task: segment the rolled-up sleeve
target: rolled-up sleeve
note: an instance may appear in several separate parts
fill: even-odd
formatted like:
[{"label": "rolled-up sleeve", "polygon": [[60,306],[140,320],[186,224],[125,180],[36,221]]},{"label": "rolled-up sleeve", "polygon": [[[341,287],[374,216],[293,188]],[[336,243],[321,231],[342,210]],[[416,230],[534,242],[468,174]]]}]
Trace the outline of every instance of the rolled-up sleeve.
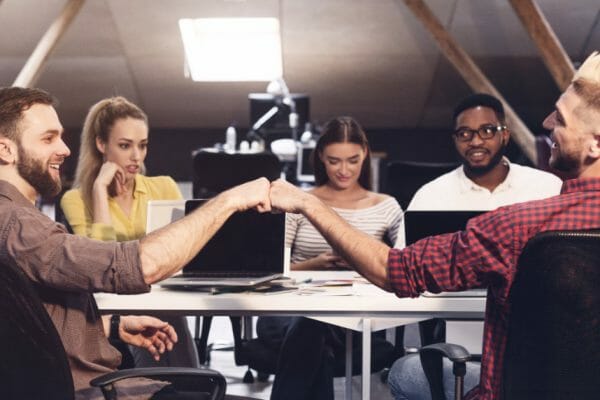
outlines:
[{"label": "rolled-up sleeve", "polygon": [[514,244],[514,224],[500,208],[497,212],[485,214],[471,220],[464,231],[425,238],[403,249],[389,249],[387,276],[390,288],[400,297],[415,297],[425,291],[436,293],[443,291],[460,291],[473,288],[486,287],[493,283],[500,287],[506,287],[506,283],[511,280],[516,261],[515,248],[520,248]]},{"label": "rolled-up sleeve", "polygon": [[1,257],[7,261],[19,266],[32,280],[42,285],[68,291],[87,292],[141,293],[149,291],[149,286],[144,282],[139,255],[139,241],[119,242],[105,242],[68,234],[62,226],[47,218],[40,218],[39,212],[34,209],[21,209],[19,213],[14,213],[10,220],[8,228],[4,231],[6,243],[6,253]]},{"label": "rolled-up sleeve", "polygon": [[402,263],[401,250],[393,248],[391,248],[388,257],[388,268],[387,272],[390,285],[395,293],[399,297],[416,297],[421,293],[414,285],[412,280],[408,279],[410,275],[409,269]]}]

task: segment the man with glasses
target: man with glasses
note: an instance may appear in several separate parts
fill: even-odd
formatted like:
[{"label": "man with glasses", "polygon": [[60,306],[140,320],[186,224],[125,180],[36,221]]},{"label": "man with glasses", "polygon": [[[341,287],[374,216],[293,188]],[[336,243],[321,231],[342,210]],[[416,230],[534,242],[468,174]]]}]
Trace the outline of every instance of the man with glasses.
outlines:
[{"label": "man with glasses", "polygon": [[[512,163],[504,155],[510,136],[510,132],[506,125],[503,105],[496,97],[486,94],[473,94],[462,100],[453,111],[454,129],[452,136],[456,150],[462,162],[462,165],[426,184],[416,192],[407,210],[475,210],[488,211],[503,206],[515,203],[545,198],[559,194],[562,181],[554,175],[540,170]],[[419,329],[422,345],[446,341],[446,322],[440,318],[419,322]],[[452,322],[452,330],[462,333],[475,328],[460,322]],[[468,375],[465,385],[469,388],[477,383],[479,377],[475,367],[474,372]],[[410,363],[416,362],[408,358],[405,362]]]},{"label": "man with glasses", "polygon": [[540,170],[512,163],[504,156],[510,137],[510,132],[505,123],[504,109],[501,102],[496,98],[487,94],[474,94],[461,101],[454,110],[453,117],[455,126],[452,137],[462,165],[426,184],[417,191],[408,207],[409,210],[491,210],[504,205],[550,197],[559,193],[562,181],[554,175]]},{"label": "man with glasses", "polygon": [[[464,98],[455,108],[453,113],[454,127],[452,138],[462,165],[424,185],[416,192],[407,209],[412,210],[470,210],[487,211],[511,204],[550,197],[560,193],[562,182],[557,176],[537,169],[512,163],[504,156],[510,137],[510,131],[506,125],[503,105],[496,97],[486,94],[477,93]],[[441,319],[432,319],[418,323],[422,345],[446,341],[446,322]],[[469,389],[477,384],[479,377],[477,366],[471,365],[465,380],[465,387]],[[418,359],[409,358],[398,361],[408,365],[396,369],[406,373],[420,367]],[[471,325],[453,321],[451,329],[455,332],[462,334],[475,328]],[[392,376],[390,381],[404,381],[403,376]],[[475,335],[464,335],[470,337]]]}]

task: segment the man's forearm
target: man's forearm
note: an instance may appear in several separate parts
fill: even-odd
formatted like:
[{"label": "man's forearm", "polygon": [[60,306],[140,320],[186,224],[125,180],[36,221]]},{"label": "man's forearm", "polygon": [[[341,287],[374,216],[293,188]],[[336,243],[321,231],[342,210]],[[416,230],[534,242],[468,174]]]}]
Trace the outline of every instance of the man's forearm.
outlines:
[{"label": "man's forearm", "polygon": [[387,263],[389,247],[382,242],[352,227],[334,211],[314,196],[307,196],[303,203],[302,212],[319,231],[333,248],[358,272],[374,284],[389,291],[387,280]]},{"label": "man's forearm", "polygon": [[145,282],[151,284],[169,277],[180,269],[191,260],[235,211],[236,207],[230,202],[228,197],[221,195],[211,200],[188,216],[151,233],[140,241],[140,256]]},{"label": "man's forearm", "polygon": [[213,236],[234,212],[255,208],[260,212],[267,212],[271,210],[269,195],[270,184],[266,178],[259,178],[232,188],[222,193],[189,215],[169,225],[151,233],[140,241],[140,259],[145,282],[149,284],[165,279],[175,273],[191,260]]}]

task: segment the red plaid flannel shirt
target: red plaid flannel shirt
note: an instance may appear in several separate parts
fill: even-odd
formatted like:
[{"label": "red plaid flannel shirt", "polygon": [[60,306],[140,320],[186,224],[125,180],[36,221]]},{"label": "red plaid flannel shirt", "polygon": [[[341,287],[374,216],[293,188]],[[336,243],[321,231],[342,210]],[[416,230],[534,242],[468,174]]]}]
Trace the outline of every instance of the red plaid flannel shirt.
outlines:
[{"label": "red plaid flannel shirt", "polygon": [[546,199],[522,203],[500,208],[470,220],[465,231],[425,238],[402,250],[390,249],[388,261],[388,281],[398,297],[417,297],[421,292],[459,291],[471,288],[488,287],[481,368],[480,384],[466,395],[468,399],[492,400],[500,398],[502,371],[509,311],[507,299],[516,271],[518,259],[527,241],[539,232],[554,230],[576,230],[600,228],[600,178],[584,178],[565,181],[560,195]]}]

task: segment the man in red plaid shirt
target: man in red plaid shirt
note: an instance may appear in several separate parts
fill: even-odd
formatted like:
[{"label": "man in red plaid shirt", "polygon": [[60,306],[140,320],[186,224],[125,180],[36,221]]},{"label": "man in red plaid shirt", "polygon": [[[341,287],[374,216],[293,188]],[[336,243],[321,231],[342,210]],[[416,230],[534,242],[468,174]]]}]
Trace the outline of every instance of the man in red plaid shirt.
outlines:
[{"label": "man in red plaid shirt", "polygon": [[[338,252],[366,278],[383,289],[394,292],[400,297],[417,297],[421,292],[459,291],[471,288],[488,287],[480,384],[467,393],[467,399],[500,399],[501,379],[508,317],[507,298],[515,275],[518,259],[527,241],[539,232],[555,230],[600,229],[600,53],[594,52],[582,65],[575,75],[571,84],[555,103],[555,109],[544,121],[543,126],[551,131],[552,147],[550,165],[566,177],[560,196],[503,207],[471,220],[464,231],[424,239],[402,250],[393,249],[354,229],[317,198],[280,180],[271,184],[271,203],[274,208],[304,214]],[[429,388],[424,387],[419,395],[428,397]],[[406,398],[400,393],[393,393],[399,399]]]}]

